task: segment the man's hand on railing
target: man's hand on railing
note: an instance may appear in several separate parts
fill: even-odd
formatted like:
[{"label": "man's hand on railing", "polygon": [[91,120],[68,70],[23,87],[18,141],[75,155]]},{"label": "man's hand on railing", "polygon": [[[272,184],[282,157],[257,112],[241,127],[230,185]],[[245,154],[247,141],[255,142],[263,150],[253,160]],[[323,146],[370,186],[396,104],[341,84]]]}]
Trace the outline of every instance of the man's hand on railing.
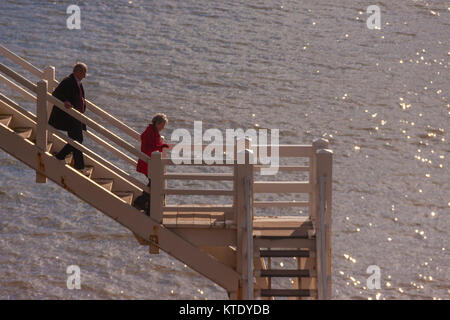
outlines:
[{"label": "man's hand on railing", "polygon": [[71,103],[69,101],[65,101],[64,104],[65,107],[69,109],[73,107]]}]

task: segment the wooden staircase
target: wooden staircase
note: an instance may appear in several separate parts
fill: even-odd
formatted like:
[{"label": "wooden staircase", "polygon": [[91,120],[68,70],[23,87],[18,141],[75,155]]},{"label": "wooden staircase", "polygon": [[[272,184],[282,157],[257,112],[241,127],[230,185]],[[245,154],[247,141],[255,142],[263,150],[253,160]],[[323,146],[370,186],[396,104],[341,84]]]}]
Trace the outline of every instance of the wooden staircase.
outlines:
[{"label": "wooden staircase", "polygon": [[[279,173],[304,172],[309,176],[308,181],[255,181],[257,174],[264,169],[264,164],[250,164],[251,148],[256,155],[262,146],[248,146],[244,153],[247,160],[245,164],[234,163],[215,165],[200,163],[199,168],[222,168],[228,172],[167,172],[166,168],[183,169],[189,167],[175,163],[166,153],[154,152],[150,158],[133,145],[86,116],[72,109],[65,110],[62,103],[50,94],[57,84],[52,66],[42,71],[0,45],[0,54],[38,77],[37,84],[33,83],[0,62],[0,80],[29,100],[36,103],[36,113],[28,111],[0,92],[0,148],[13,156],[36,172],[36,182],[45,183],[48,178],[130,230],[140,245],[148,246],[150,254],[158,254],[161,249],[227,290],[230,299],[273,299],[277,297],[296,299],[331,299],[331,170],[332,152],[327,149],[328,141],[319,138],[311,145],[280,145],[268,147],[279,149],[280,158],[308,158],[308,165],[280,165]],[[49,126],[46,121],[54,104],[88,126],[85,136],[116,156],[135,166],[138,158],[147,162],[151,168],[152,188],[98,154]],[[232,182],[232,189],[197,190],[189,187],[182,189],[167,188],[167,182],[172,180],[183,181],[198,181]],[[88,110],[123,132],[139,143],[139,134],[92,103],[87,101]],[[68,142],[83,152],[86,168],[82,171],[74,170],[72,154],[62,162],[54,156]],[[258,210],[286,208],[307,208],[307,216],[257,215]],[[258,194],[269,194],[276,198],[280,194],[306,194],[310,198],[306,201],[257,201]],[[151,211],[150,218],[130,204],[144,191],[151,193]],[[190,197],[196,195],[208,200],[203,204],[166,204],[165,196]],[[273,269],[272,264],[280,259],[295,267]],[[228,197],[232,204],[216,204],[217,196]],[[278,281],[289,279],[289,285],[278,286]],[[100,138],[97,133],[108,139]]]}]

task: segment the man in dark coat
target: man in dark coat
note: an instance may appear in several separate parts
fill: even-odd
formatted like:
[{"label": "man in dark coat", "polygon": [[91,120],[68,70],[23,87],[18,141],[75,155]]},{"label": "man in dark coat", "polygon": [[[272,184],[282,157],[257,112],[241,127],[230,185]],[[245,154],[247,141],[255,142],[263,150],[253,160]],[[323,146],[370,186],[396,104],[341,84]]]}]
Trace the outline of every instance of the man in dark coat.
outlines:
[{"label": "man in dark coat", "polygon": [[[86,108],[85,97],[83,86],[80,82],[86,77],[87,67],[84,63],[77,63],[73,69],[73,73],[62,80],[52,94],[55,97],[64,102],[64,106],[69,109],[74,108],[79,112],[84,113]],[[83,143],[83,136],[82,131],[86,129],[86,125],[71,116],[64,111],[55,106],[54,105],[49,120],[49,124],[57,129],[69,132],[68,136],[79,143]],[[73,152],[75,169],[81,170],[84,169],[84,162],[82,152],[69,144],[67,144],[55,155],[57,159],[62,160],[69,154]]]}]

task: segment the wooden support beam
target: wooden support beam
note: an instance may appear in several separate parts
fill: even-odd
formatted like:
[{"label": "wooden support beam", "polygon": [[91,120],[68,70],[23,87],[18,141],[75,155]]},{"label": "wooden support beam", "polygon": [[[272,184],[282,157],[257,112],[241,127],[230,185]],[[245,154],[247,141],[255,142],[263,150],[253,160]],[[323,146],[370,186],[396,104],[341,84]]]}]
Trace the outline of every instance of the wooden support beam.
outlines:
[{"label": "wooden support beam", "polygon": [[163,216],[163,196],[162,191],[164,186],[163,179],[163,175],[164,171],[163,166],[161,160],[161,153],[157,151],[152,153],[150,161],[148,161],[148,176],[151,181],[151,185],[150,189],[151,193],[151,197],[150,214],[152,218],[159,223],[162,224]]},{"label": "wooden support beam", "polygon": [[[36,138],[36,145],[41,152],[41,153],[38,153],[37,161],[41,172],[45,172],[45,167],[42,161],[42,153],[46,152],[48,143],[47,118],[47,80],[40,80],[37,84],[37,115]],[[39,172],[36,172],[36,183],[46,183],[47,179],[45,175]]]},{"label": "wooden support beam", "polygon": [[205,247],[201,247],[201,249],[207,252],[215,257],[225,265],[226,265],[234,269],[236,268],[236,250],[228,246],[223,247],[211,246],[207,246]]},{"label": "wooden support beam", "polygon": [[[229,292],[237,292],[238,283],[240,276],[235,270],[223,264],[219,260],[196,247],[170,230],[165,228],[126,203],[112,193],[96,185],[89,179],[72,168],[65,165],[48,153],[43,155],[43,161],[47,169],[47,177],[56,183],[94,207],[103,212],[117,222],[145,239],[149,239],[154,232],[153,227],[158,227],[158,247],[177,259],[185,263],[204,276],[210,279]],[[0,125],[0,148],[6,151],[33,169],[38,170],[35,160],[38,150],[34,144],[15,134],[11,129]]]},{"label": "wooden support beam", "polygon": [[242,151],[238,156],[244,159],[244,164],[237,164],[236,171],[235,194],[236,192],[236,207],[237,245],[237,271],[241,276],[241,287],[242,299],[253,299],[254,292],[253,291],[253,222],[253,192],[252,188],[253,184],[253,164],[251,164],[251,159],[253,155],[251,150],[247,149]]},{"label": "wooden support beam", "polygon": [[320,149],[316,151],[317,163],[317,186],[316,188],[319,195],[316,209],[317,215],[316,222],[317,226],[316,241],[317,252],[318,296],[319,299],[331,299],[331,225],[332,203],[332,160],[333,152],[328,149]]}]

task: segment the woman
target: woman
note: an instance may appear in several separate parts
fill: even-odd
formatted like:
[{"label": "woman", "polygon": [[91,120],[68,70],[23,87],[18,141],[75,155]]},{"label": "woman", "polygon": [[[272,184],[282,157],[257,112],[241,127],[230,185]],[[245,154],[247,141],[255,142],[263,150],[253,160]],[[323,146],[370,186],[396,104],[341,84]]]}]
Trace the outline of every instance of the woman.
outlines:
[{"label": "woman", "polygon": [[[151,157],[152,152],[157,151],[162,152],[163,148],[169,148],[169,144],[163,144],[162,139],[160,133],[168,122],[168,119],[166,115],[161,113],[157,113],[153,118],[151,122],[146,129],[140,136],[141,140],[141,151]],[[140,210],[144,210],[147,215],[150,216],[150,195],[144,191],[142,195],[135,199],[133,206]],[[145,174],[148,178],[148,166],[146,162],[140,159],[138,161],[136,170],[141,173]],[[151,181],[149,177],[149,181],[147,186],[151,187]]]}]

